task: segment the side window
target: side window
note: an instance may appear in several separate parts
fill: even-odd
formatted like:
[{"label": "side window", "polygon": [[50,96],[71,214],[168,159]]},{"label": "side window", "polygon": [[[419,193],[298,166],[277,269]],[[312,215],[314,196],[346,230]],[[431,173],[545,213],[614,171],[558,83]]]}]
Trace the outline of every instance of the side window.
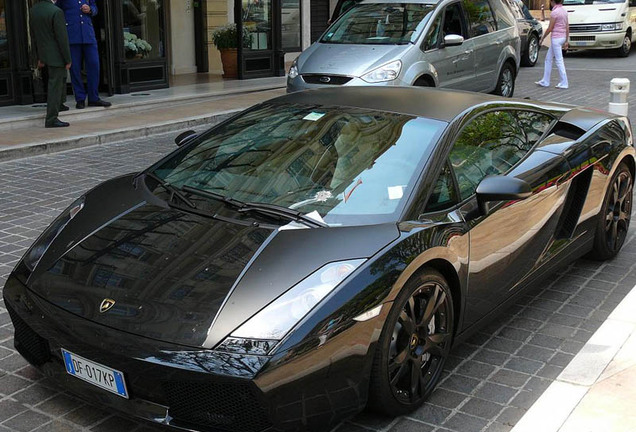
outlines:
[{"label": "side window", "polygon": [[464,6],[467,12],[470,24],[470,33],[472,37],[483,35],[492,32],[496,31],[495,20],[488,0],[464,0]]},{"label": "side window", "polygon": [[519,19],[525,20],[523,8],[525,7],[522,0],[491,0],[490,5],[496,19],[496,25],[498,30],[509,28],[516,25],[516,21]]},{"label": "side window", "polygon": [[431,195],[427,203],[425,211],[429,212],[441,210],[452,206],[458,202],[458,199],[452,176],[452,172],[449,167],[448,163],[445,163],[440,175],[435,184]]},{"label": "side window", "polygon": [[442,16],[442,13],[438,14],[430,28],[423,45],[423,51],[426,51],[437,48],[440,40]]},{"label": "side window", "polygon": [[472,195],[480,181],[486,176],[504,174],[512,169],[533,147],[550,125],[552,121],[551,117],[543,114],[533,112],[508,110],[506,111],[491,111],[483,114],[470,121],[462,130],[457,138],[449,157],[459,184],[461,199],[465,199]]},{"label": "side window", "polygon": [[442,39],[447,35],[453,34],[463,36],[466,40],[469,36],[467,35],[463,25],[463,12],[460,3],[455,3],[448,6],[447,7],[444,12]]}]

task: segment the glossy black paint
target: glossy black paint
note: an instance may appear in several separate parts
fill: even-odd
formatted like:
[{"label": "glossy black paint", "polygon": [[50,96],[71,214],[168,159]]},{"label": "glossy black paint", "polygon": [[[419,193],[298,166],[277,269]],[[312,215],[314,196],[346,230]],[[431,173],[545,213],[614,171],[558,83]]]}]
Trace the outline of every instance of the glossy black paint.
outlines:
[{"label": "glossy black paint", "polygon": [[[49,343],[50,355],[39,367],[64,387],[100,404],[152,421],[186,429],[211,430],[209,426],[186,420],[173,389],[196,384],[215,388],[219,384],[246,394],[243,412],[206,412],[224,430],[324,430],[365,407],[376,343],[395,298],[410,278],[426,267],[438,270],[447,279],[454,301],[455,341],[467,336],[551,270],[589,251],[606,187],[619,161],[625,161],[634,173],[634,154],[628,120],[604,113],[561,106],[500,99],[478,94],[420,89],[354,88],[296,93],[276,99],[277,103],[355,106],[428,116],[449,122],[402,215],[392,224],[279,231],[277,224],[241,215],[219,203],[207,205],[214,218],[169,206],[169,192],[140,176],[123,176],[104,183],[86,194],[85,209],[57,236],[33,274],[20,262],[4,287],[5,302],[13,317]],[[480,213],[475,195],[443,211],[427,212],[426,204],[444,161],[463,126],[481,112],[506,109],[530,109],[550,115],[555,120],[535,148],[506,175],[524,181],[533,193],[524,199],[492,203],[488,213]],[[328,262],[367,257],[367,261],[296,325],[274,348],[265,344],[250,353],[240,351],[240,343],[228,351],[220,343],[240,325],[295,284]],[[124,372],[132,399],[123,400],[66,374],[60,355],[61,347]],[[100,314],[98,308],[102,298],[117,299],[111,313]],[[381,305],[380,315],[364,322],[354,318]],[[244,416],[255,413],[262,422]]]}]

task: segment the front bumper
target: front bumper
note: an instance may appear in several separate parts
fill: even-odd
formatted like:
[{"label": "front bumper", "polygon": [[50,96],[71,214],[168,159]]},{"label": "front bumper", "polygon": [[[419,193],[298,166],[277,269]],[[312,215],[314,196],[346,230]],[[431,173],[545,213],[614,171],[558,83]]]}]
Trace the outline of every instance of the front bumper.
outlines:
[{"label": "front bumper", "polygon": [[592,32],[588,33],[584,32],[570,33],[569,44],[569,49],[573,50],[582,49],[611,49],[618,48],[622,45],[625,34],[625,30],[618,32]]},{"label": "front bumper", "polygon": [[[319,368],[309,373],[295,370],[293,362],[268,368],[271,357],[233,354],[174,345],[97,325],[51,304],[30,291],[12,274],[4,287],[4,299],[14,324],[16,348],[27,360],[63,387],[87,400],[135,417],[185,430],[253,432],[264,431],[322,430],[357,412],[365,405],[368,381],[364,377],[369,370],[351,362]],[[130,398],[125,399],[94,386],[66,373],[60,348],[123,372]],[[301,377],[287,382],[273,380],[272,376]],[[309,364],[321,364],[312,353],[303,360]]]}]

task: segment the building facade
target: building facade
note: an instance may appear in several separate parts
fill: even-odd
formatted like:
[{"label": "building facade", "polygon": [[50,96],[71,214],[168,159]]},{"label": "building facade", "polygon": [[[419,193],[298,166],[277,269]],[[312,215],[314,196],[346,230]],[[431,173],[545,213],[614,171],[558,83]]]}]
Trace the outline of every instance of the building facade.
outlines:
[{"label": "building facade", "polygon": [[[239,28],[249,33],[249,43],[239,49],[239,68],[242,79],[284,75],[286,63],[290,62],[326,28],[330,12],[336,1],[317,0],[96,0],[99,12],[93,19],[101,60],[100,91],[108,94],[137,92],[168,87],[172,76],[199,73],[222,74],[220,55],[212,43],[211,33],[216,27],[235,22]],[[0,0],[0,105],[29,104],[45,100],[45,76],[34,66],[38,63],[32,52],[28,18],[34,0]]]}]

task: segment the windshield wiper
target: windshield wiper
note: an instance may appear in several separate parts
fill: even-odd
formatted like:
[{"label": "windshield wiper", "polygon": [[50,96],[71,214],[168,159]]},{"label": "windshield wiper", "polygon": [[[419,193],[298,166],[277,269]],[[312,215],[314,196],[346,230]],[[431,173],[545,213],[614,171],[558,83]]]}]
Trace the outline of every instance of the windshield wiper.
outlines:
[{"label": "windshield wiper", "polygon": [[304,224],[309,227],[319,227],[324,228],[329,226],[324,223],[307,216],[301,212],[285,207],[272,204],[260,203],[249,203],[245,203],[244,207],[237,210],[240,212],[248,212],[252,211],[284,217]]},{"label": "windshield wiper", "polygon": [[207,191],[194,188],[186,185],[182,187],[182,190],[189,193],[223,202],[236,208],[238,212],[257,212],[269,215],[284,217],[288,219],[302,223],[307,226],[312,228],[319,227],[329,227],[324,223],[307,216],[300,212],[289,208],[273,204],[245,202],[231,198],[215,192]]},{"label": "windshield wiper", "polygon": [[216,192],[208,191],[195,188],[190,186],[185,185],[180,189],[185,192],[200,196],[206,198],[213,199],[219,201],[221,201],[238,209],[244,208],[247,205],[244,202],[230,198]]},{"label": "windshield wiper", "polygon": [[180,191],[179,189],[172,185],[168,183],[153,173],[148,171],[144,176],[149,177],[154,180],[167,191],[171,194],[167,202],[171,202],[175,196],[177,197],[187,205],[191,208],[196,208],[196,205],[184,195]]}]

